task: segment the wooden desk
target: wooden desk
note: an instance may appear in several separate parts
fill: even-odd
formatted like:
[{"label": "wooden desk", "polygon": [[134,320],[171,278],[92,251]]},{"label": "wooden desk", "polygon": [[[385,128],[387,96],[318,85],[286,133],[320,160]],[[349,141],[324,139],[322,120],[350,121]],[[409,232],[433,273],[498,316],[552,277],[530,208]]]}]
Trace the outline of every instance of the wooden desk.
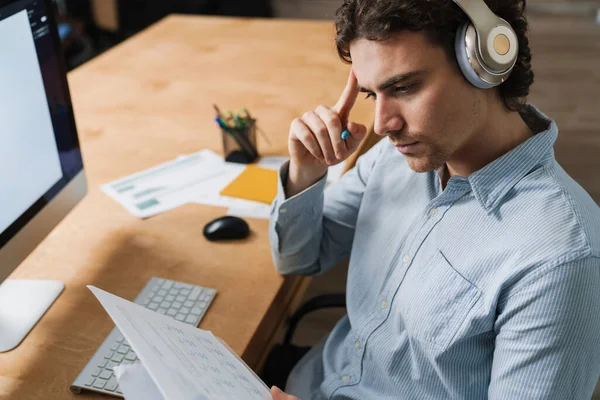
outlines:
[{"label": "wooden desk", "polygon": [[[98,185],[205,147],[221,153],[220,134],[213,120],[213,101],[224,109],[248,107],[273,142],[270,148],[259,136],[259,150],[264,154],[286,154],[288,127],[293,118],[321,103],[334,105],[347,79],[348,67],[337,60],[333,43],[333,25],[329,22],[307,22],[172,16],[71,73],[69,79],[90,189],[87,197],[32,254],[11,277],[18,278],[59,279],[67,285],[65,291],[20,346],[11,352],[0,354],[0,399],[45,399],[107,398],[99,395],[76,396],[69,391],[70,385],[114,325],[85,285],[91,284],[132,300],[151,276],[158,276],[216,288],[219,293],[200,326],[222,338],[253,367],[257,366],[277,327],[294,301],[304,292],[302,279],[283,279],[274,269],[270,254],[266,220],[249,220],[253,235],[242,243],[209,243],[202,237],[204,223],[224,214],[224,209],[199,205],[188,205],[147,220],[137,220],[101,192]],[[372,105],[360,99],[352,118],[367,123],[372,120]]]}]

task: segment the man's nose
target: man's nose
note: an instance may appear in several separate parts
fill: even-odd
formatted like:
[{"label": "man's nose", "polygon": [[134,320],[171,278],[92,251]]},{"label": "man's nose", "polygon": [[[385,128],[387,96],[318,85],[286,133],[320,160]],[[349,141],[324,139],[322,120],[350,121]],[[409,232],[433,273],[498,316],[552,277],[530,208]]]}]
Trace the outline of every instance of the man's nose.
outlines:
[{"label": "man's nose", "polygon": [[405,122],[400,109],[397,104],[393,101],[388,100],[384,98],[382,99],[378,98],[376,101],[375,110],[374,130],[377,135],[386,136],[390,132],[400,131],[404,126]]}]

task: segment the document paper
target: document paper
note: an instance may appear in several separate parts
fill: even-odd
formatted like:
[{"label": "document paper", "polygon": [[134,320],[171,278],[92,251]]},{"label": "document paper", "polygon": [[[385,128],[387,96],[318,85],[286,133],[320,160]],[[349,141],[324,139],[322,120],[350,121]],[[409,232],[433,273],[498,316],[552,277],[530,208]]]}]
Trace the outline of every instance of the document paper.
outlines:
[{"label": "document paper", "polygon": [[109,183],[102,186],[104,192],[118,202],[132,214],[140,218],[146,218],[169,210],[203,197],[216,197],[221,189],[243,172],[245,166],[224,162],[221,157],[209,150],[204,150],[197,153],[179,157],[174,160]]},{"label": "document paper", "polygon": [[120,298],[93,286],[88,286],[101,303],[139,358],[164,398],[168,400],[218,400],[225,399],[272,400],[268,389],[240,358],[233,353],[210,332],[199,329],[175,320]]}]

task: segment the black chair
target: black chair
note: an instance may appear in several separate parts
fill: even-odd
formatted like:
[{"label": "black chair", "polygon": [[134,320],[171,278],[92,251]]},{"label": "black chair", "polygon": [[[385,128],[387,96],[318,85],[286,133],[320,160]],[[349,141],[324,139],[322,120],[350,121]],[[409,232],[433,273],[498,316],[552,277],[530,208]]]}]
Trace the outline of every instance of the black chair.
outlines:
[{"label": "black chair", "polygon": [[280,388],[285,388],[287,378],[295,365],[311,348],[310,346],[297,346],[292,343],[293,337],[298,325],[303,317],[308,314],[315,311],[326,308],[338,307],[345,308],[346,304],[345,293],[336,293],[317,296],[307,301],[290,317],[282,344],[275,345],[267,357],[260,375],[264,382],[270,387],[274,385]]}]

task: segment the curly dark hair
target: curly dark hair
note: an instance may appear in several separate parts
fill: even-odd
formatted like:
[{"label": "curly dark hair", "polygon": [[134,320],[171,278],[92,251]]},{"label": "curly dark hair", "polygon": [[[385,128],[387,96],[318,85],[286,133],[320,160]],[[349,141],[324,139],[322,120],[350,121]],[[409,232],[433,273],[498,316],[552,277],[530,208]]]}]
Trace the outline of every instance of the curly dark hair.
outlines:
[{"label": "curly dark hair", "polygon": [[[343,61],[351,63],[350,45],[354,40],[361,39],[381,41],[386,40],[393,33],[404,31],[423,31],[434,44],[442,46],[451,60],[456,60],[454,42],[459,26],[469,21],[467,16],[453,0],[346,0],[336,13],[336,43],[338,54]],[[507,80],[497,87],[506,108],[511,111],[522,111],[530,87],[535,79],[531,67],[531,55],[527,34],[528,23],[525,16],[526,0],[484,0],[491,10],[510,24],[517,35],[519,46],[518,58],[511,74]]]}]

